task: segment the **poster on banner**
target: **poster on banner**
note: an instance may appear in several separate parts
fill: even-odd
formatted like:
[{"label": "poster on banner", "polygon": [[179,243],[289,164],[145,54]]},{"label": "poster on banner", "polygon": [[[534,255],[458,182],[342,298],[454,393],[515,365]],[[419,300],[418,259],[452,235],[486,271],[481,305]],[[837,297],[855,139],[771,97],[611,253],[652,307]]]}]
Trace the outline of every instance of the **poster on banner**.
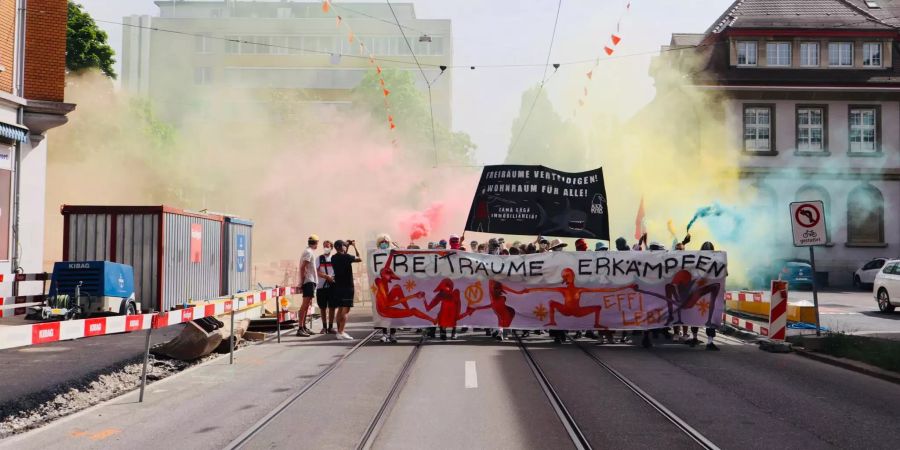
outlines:
[{"label": "poster on banner", "polygon": [[576,237],[609,240],[609,217],[602,169],[576,173],[563,172],[540,166],[516,165],[496,165],[484,167],[468,216],[465,230],[495,234],[536,235],[564,237]]},{"label": "poster on banner", "polygon": [[673,325],[714,326],[720,324],[724,307],[724,290],[727,267],[726,253],[713,251],[680,252],[553,252],[527,255],[503,256],[441,250],[396,250],[392,251],[370,250],[367,263],[376,326],[402,328],[471,326],[492,328],[585,330],[590,329],[650,329]]}]

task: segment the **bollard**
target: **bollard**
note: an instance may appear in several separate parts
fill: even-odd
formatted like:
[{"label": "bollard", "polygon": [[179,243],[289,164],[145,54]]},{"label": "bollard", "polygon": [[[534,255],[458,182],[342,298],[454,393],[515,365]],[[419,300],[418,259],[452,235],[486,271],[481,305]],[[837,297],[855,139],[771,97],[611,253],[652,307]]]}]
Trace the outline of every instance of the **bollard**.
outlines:
[{"label": "bollard", "polygon": [[280,312],[280,301],[281,297],[278,294],[280,293],[278,285],[276,285],[275,288],[276,319],[276,323],[277,343],[281,343],[280,334],[281,328],[280,324],[281,322],[280,317],[281,319]]},{"label": "bollard", "polygon": [[234,362],[235,333],[234,324],[235,307],[234,306],[234,295],[231,296],[232,302],[232,307],[230,315],[231,336],[230,337],[230,349],[229,364],[233,364]]},{"label": "bollard", "polygon": [[142,372],[139,398],[139,402],[143,402],[146,383],[147,377],[149,357],[149,353],[151,345],[151,335],[153,328],[153,323],[151,320],[151,325],[147,332]]}]

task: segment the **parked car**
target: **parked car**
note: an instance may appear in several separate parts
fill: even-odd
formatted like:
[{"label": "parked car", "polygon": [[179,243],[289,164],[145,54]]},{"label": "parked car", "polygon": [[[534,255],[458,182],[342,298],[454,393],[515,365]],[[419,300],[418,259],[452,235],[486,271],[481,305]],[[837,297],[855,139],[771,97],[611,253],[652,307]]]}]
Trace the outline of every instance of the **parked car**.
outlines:
[{"label": "parked car", "polygon": [[893,312],[896,306],[900,306],[900,260],[891,260],[886,263],[882,269],[875,277],[873,288],[873,292],[880,311],[885,312]]},{"label": "parked car", "polygon": [[796,288],[812,289],[814,278],[812,267],[807,260],[799,259],[779,259],[768,265],[763,265],[755,267],[750,270],[750,278],[751,288],[756,289],[769,289],[771,280],[781,279],[788,282],[789,289]]},{"label": "parked car", "polygon": [[855,271],[853,279],[853,286],[858,289],[861,289],[865,287],[872,286],[878,273],[880,273],[886,262],[889,261],[889,258],[874,258],[866,263]]}]

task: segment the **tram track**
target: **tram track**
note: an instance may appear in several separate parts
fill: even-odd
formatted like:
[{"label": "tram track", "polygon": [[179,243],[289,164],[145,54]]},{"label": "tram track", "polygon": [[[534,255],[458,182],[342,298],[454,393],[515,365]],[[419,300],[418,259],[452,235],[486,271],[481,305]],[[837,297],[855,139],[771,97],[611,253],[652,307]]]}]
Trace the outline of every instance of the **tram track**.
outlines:
[{"label": "tram track", "polygon": [[[719,449],[716,445],[698,431],[627,377],[605,362],[579,342],[573,340],[573,345],[579,349],[593,363],[603,369],[645,403],[654,411],[700,447],[707,449]],[[576,417],[565,404],[553,384],[531,352],[516,332],[516,340],[531,370],[570,437],[574,446],[579,449],[588,449],[592,448],[590,440],[581,430]]]},{"label": "tram track", "polygon": [[[225,447],[226,450],[240,449],[264,433],[267,426],[281,416],[305,394],[321,383],[339,366],[361,348],[372,342],[379,331],[375,330],[370,333],[306,384]],[[418,340],[391,384],[385,397],[363,434],[357,446],[358,449],[370,449],[376,438],[400,392],[407,379],[425,339],[423,334]]]}]

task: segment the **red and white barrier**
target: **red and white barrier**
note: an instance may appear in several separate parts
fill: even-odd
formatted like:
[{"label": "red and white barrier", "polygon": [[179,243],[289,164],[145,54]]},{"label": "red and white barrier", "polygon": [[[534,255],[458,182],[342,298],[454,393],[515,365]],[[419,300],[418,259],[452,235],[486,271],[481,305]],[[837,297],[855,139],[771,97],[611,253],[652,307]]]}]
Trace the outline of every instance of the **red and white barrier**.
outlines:
[{"label": "red and white barrier", "polygon": [[764,302],[765,298],[764,296],[765,292],[761,291],[730,291],[725,293],[725,300],[728,301],[756,302]]},{"label": "red and white barrier", "polygon": [[23,296],[0,298],[0,317],[11,317],[26,314],[28,306],[33,306],[43,303],[46,297],[45,295],[30,295],[28,296]]},{"label": "red and white barrier", "polygon": [[724,318],[725,323],[737,328],[757,333],[763,336],[769,337],[769,328],[741,318],[725,313]]},{"label": "red and white barrier", "polygon": [[276,298],[282,292],[293,293],[297,288],[279,288],[240,294],[231,299],[219,301],[183,309],[160,313],[104,317],[13,326],[0,327],[0,349],[13,348],[66,340],[78,339],[88,337],[166,327],[205,317],[223,315],[232,311],[239,312],[263,306],[266,298]]},{"label": "red and white barrier", "polygon": [[780,280],[772,280],[771,285],[769,323],[769,328],[771,331],[770,339],[784,341],[786,336],[788,296],[788,282]]}]

